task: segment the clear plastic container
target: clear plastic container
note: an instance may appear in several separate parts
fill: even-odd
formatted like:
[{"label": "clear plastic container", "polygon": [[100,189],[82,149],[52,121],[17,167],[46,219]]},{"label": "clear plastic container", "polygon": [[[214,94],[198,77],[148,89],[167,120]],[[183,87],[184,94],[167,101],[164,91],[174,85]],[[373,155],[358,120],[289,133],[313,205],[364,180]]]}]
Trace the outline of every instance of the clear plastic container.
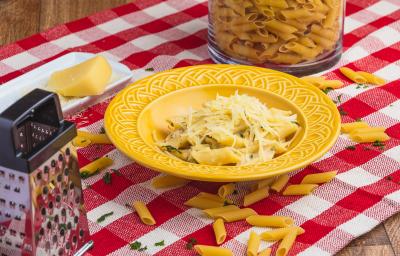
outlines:
[{"label": "clear plastic container", "polygon": [[344,6],[344,0],[209,0],[209,51],[212,59],[218,63],[240,64],[261,66],[299,75],[304,75],[324,70],[336,64],[340,58],[342,49]]}]

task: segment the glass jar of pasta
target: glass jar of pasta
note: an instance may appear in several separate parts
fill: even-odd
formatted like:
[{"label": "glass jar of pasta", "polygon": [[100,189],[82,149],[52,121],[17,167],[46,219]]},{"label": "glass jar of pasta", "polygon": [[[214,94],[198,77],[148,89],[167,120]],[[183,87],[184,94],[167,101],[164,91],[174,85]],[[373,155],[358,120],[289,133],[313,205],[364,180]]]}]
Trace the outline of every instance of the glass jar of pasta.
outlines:
[{"label": "glass jar of pasta", "polygon": [[213,60],[218,63],[242,64],[262,66],[294,74],[303,75],[321,71],[334,65],[340,59],[342,47],[343,21],[345,0],[209,0],[209,51]]}]

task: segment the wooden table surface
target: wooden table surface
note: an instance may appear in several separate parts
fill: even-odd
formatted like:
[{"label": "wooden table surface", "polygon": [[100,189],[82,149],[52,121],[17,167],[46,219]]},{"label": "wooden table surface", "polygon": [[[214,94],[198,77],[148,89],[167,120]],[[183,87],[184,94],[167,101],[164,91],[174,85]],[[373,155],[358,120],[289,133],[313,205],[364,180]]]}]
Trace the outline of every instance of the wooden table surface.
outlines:
[{"label": "wooden table surface", "polygon": [[[99,11],[127,3],[132,1],[124,0],[0,0],[0,17],[2,17],[0,24],[0,46],[10,43],[37,33],[57,25],[86,16]],[[383,256],[400,255],[400,212],[370,232],[352,242],[345,248],[336,255],[340,256],[358,256],[362,255],[379,256]]]}]

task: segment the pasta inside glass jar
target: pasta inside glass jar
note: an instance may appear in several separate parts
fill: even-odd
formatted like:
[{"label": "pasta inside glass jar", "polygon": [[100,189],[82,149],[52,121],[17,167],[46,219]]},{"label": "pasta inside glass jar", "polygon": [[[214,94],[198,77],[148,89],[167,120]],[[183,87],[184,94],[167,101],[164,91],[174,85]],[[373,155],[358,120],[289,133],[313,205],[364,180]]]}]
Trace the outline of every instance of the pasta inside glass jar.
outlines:
[{"label": "pasta inside glass jar", "polygon": [[291,73],[304,74],[322,70],[334,65],[340,59],[342,44],[344,0],[209,0],[209,14],[210,23],[209,34],[209,49],[211,56],[215,62],[255,65],[268,67]]}]

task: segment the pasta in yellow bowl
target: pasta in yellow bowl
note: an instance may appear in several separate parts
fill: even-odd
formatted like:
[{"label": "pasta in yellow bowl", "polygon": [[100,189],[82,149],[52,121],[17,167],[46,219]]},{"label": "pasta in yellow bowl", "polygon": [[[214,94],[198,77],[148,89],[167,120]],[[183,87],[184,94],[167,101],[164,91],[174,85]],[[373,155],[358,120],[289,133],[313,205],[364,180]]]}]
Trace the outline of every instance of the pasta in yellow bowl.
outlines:
[{"label": "pasta in yellow bowl", "polygon": [[[335,142],[340,132],[340,116],[333,102],[317,88],[308,84],[297,78],[281,72],[255,67],[235,65],[199,65],[165,71],[137,81],[120,92],[112,101],[108,107],[105,116],[105,129],[110,139],[117,148],[137,162],[152,169],[188,179],[221,182],[263,179],[279,175],[301,168],[322,156]],[[243,104],[242,120],[252,117],[251,129],[234,132],[228,136],[213,128],[209,130],[214,132],[205,143],[211,149],[243,150],[238,160],[224,162],[225,153],[214,162],[208,160],[206,155],[201,160],[192,161],[180,155],[187,153],[181,143],[185,144],[187,141],[174,140],[171,135],[171,125],[184,127],[191,117],[191,123],[204,106],[226,112],[226,119],[234,113],[240,115],[240,111],[229,112],[225,105],[237,101],[229,107],[236,107]],[[269,127],[254,128],[258,125],[268,125],[256,120],[258,115],[269,117]],[[271,129],[269,135],[262,133],[262,129]],[[252,153],[246,153],[245,148],[251,149],[252,145],[254,148]],[[207,133],[200,136],[193,136],[189,139],[196,140]],[[270,128],[277,124],[284,128]],[[239,128],[240,122],[232,127]],[[255,135],[258,139],[254,140]]]}]

